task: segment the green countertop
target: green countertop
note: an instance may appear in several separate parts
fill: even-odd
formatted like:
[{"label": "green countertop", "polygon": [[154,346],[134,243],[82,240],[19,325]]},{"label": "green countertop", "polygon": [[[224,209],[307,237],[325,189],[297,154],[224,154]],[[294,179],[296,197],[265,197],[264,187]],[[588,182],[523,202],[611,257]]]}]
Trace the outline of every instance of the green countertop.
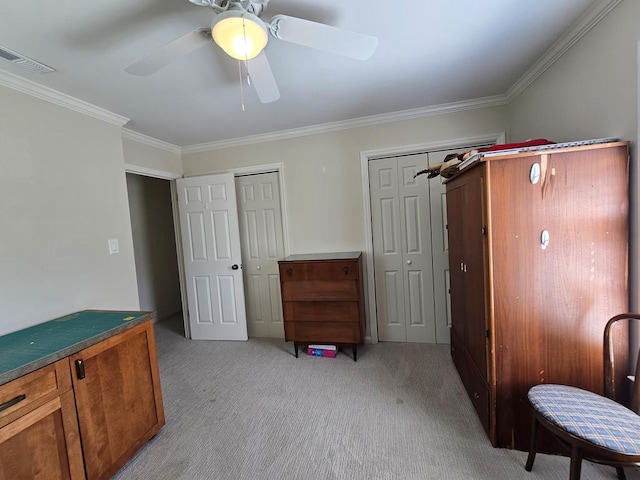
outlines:
[{"label": "green countertop", "polygon": [[0,337],[0,385],[68,356],[154,317],[153,312],[130,311],[111,311],[85,310],[61,317],[15,332]]}]

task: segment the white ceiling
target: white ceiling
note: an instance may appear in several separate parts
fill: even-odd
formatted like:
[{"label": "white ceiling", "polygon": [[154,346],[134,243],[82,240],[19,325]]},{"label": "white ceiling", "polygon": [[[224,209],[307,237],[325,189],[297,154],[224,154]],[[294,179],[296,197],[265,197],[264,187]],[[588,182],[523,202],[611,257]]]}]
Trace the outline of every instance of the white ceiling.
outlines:
[{"label": "white ceiling", "polygon": [[45,2],[38,0],[3,1],[0,18],[0,45],[54,68],[54,73],[35,74],[0,58],[0,69],[131,119],[125,128],[177,146],[188,146],[366,117],[497,96],[505,96],[545,54],[551,59],[549,48],[561,51],[556,42],[571,43],[566,33],[592,22],[615,1],[607,0],[394,0],[271,0],[261,19],[268,20],[275,14],[285,14],[379,37],[379,48],[369,61],[354,60],[269,38],[266,53],[281,93],[279,101],[261,105],[251,87],[243,86],[245,112],[243,108],[237,61],[225,56],[214,43],[187,55],[147,78],[127,74],[123,68],[198,27],[210,27],[213,9],[197,6],[186,0],[60,0]]}]

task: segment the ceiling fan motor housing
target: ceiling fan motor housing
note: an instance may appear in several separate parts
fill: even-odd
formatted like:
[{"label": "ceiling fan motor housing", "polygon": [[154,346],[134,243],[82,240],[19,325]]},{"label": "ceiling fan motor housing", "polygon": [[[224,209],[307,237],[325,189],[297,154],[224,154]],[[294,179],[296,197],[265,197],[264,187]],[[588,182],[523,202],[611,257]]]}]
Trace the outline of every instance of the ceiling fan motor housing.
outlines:
[{"label": "ceiling fan motor housing", "polygon": [[216,13],[221,13],[234,8],[242,10],[255,15],[259,16],[263,13],[270,0],[194,0],[189,0],[190,2],[199,6],[211,6]]}]

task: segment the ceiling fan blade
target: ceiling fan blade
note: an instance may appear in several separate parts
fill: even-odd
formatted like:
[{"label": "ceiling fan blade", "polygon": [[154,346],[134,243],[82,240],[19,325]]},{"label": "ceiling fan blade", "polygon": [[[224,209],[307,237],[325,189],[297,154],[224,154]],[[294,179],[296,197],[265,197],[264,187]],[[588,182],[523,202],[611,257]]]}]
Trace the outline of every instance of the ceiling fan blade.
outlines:
[{"label": "ceiling fan blade", "polygon": [[270,103],[280,98],[280,93],[264,50],[258,56],[248,61],[248,70],[249,76],[259,98],[262,103]]},{"label": "ceiling fan blade", "polygon": [[367,35],[342,29],[328,25],[283,15],[275,15],[270,23],[270,31],[275,37],[285,41],[361,60],[368,60],[376,50],[378,43],[377,37]]},{"label": "ceiling fan blade", "polygon": [[146,57],[125,68],[125,71],[131,74],[142,76],[148,76],[158,71],[171,63],[180,57],[186,55],[203,46],[211,41],[211,31],[207,28],[199,28],[173,41]]}]

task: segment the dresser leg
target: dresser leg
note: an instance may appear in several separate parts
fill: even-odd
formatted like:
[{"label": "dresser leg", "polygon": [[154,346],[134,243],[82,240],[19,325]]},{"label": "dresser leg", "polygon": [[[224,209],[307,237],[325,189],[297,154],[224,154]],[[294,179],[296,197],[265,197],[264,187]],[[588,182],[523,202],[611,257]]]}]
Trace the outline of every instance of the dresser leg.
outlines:
[{"label": "dresser leg", "polygon": [[294,347],[295,357],[298,358],[298,343],[296,342],[294,342]]},{"label": "dresser leg", "polygon": [[357,362],[357,344],[353,344],[352,348],[353,350],[353,356],[354,362]]}]

